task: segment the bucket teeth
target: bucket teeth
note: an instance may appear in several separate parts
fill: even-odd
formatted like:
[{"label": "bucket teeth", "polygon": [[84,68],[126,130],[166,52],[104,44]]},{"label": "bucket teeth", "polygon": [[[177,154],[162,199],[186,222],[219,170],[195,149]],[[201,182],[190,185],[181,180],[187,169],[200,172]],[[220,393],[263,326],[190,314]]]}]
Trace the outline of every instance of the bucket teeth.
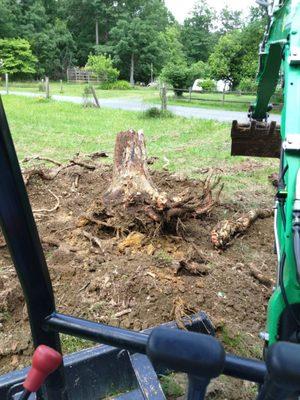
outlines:
[{"label": "bucket teeth", "polygon": [[281,143],[280,126],[274,121],[267,123],[256,121],[251,121],[251,123],[245,124],[239,124],[238,121],[233,121],[231,133],[232,144],[231,153],[232,156],[242,156],[265,157],[280,158]]}]

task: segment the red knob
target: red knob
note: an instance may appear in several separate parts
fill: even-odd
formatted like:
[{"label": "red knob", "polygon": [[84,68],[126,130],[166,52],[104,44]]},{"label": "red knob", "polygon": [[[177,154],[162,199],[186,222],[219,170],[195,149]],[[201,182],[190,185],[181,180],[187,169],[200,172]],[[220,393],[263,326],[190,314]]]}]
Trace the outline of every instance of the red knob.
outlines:
[{"label": "red knob", "polygon": [[27,377],[23,385],[29,392],[37,392],[44,382],[47,377],[59,367],[62,362],[62,355],[53,349],[44,345],[40,345],[35,351],[33,356],[32,363],[32,367],[29,372]]}]

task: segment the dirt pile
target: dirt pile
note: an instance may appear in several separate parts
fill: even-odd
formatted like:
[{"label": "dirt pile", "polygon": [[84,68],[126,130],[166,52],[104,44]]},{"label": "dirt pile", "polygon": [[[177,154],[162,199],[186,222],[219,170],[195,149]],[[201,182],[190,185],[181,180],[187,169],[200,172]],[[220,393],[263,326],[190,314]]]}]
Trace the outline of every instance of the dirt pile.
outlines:
[{"label": "dirt pile", "polygon": [[[223,219],[238,219],[242,212],[237,203],[221,204],[203,218],[184,221],[184,236],[172,235],[157,236],[134,231],[126,235],[120,235],[112,229],[92,223],[83,225],[79,222],[90,207],[108,189],[112,176],[112,167],[103,163],[99,156],[95,155],[81,163],[77,157],[67,168],[57,164],[53,169],[30,168],[25,174],[29,194],[49,268],[56,297],[58,311],[131,329],[140,330],[174,319],[180,324],[180,317],[202,310],[206,312],[217,327],[220,337],[227,347],[245,355],[259,356],[259,342],[256,335],[264,328],[267,301],[271,294],[270,285],[259,280],[257,276],[261,274],[271,280],[274,275],[274,260],[272,238],[272,218],[257,220],[244,235],[239,237],[224,251],[215,249],[211,242],[211,231]],[[0,366],[2,372],[21,366],[26,363],[31,352],[28,322],[22,294],[6,247],[2,238],[0,252]],[[158,188],[173,196],[188,189],[197,192],[204,186],[202,181],[184,179],[166,172],[152,172],[152,178]]]}]

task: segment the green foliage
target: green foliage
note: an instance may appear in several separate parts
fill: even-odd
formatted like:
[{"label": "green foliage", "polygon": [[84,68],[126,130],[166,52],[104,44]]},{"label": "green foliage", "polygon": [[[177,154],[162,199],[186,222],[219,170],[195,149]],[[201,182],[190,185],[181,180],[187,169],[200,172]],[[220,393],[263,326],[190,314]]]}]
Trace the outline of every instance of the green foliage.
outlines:
[{"label": "green foliage", "polygon": [[130,86],[130,83],[124,80],[120,80],[115,82],[109,83],[110,82],[102,83],[103,84],[99,85],[99,89],[104,90],[132,90],[133,88],[131,84]]},{"label": "green foliage", "polygon": [[213,29],[213,22],[215,18],[215,11],[209,6],[205,0],[197,2],[190,16],[184,22],[182,30],[182,41],[188,62],[207,61],[212,47],[214,43],[214,38],[212,33]]},{"label": "green foliage", "polygon": [[238,84],[241,78],[241,66],[244,49],[241,42],[241,35],[242,35],[240,31],[235,31],[225,35],[221,37],[209,59],[209,63],[211,70],[211,77],[216,80],[223,80],[229,82],[234,86]]},{"label": "green foliage", "polygon": [[8,73],[17,76],[21,76],[35,73],[35,66],[37,59],[33,55],[30,46],[29,42],[23,39],[0,39],[0,52],[1,58],[0,69],[0,73]]},{"label": "green foliage", "polygon": [[238,10],[234,10],[230,9],[227,5],[220,11],[219,15],[219,19],[220,27],[218,31],[219,34],[222,35],[237,29],[242,29],[244,25],[244,22],[242,18],[242,11]]},{"label": "green foliage", "polygon": [[[206,78],[205,81],[209,75],[209,67],[205,62],[200,61],[197,63],[195,63],[190,66],[184,63],[176,64],[169,63],[162,69],[161,79],[173,86],[174,91],[177,96],[182,96],[183,92],[175,89],[184,89],[188,90],[192,86],[196,79]],[[210,84],[207,82],[208,86]]]},{"label": "green foliage", "polygon": [[185,64],[174,64],[170,63],[165,66],[162,71],[161,78],[166,82],[172,85],[175,93],[178,96],[182,96],[183,92],[178,89],[186,89],[191,86],[190,68]]},{"label": "green foliage", "polygon": [[245,77],[247,78],[242,78],[239,84],[238,89],[243,92],[247,92],[256,93],[257,89],[257,82],[253,79],[249,78]]},{"label": "green foliage", "polygon": [[206,79],[210,78],[210,68],[209,64],[202,61],[198,61],[200,62],[194,63],[190,66],[190,80],[192,84],[196,79]]},{"label": "green foliage", "polygon": [[[242,19],[240,12],[232,10],[226,7],[217,15],[214,9],[204,1],[198,0],[193,10],[181,26],[177,23],[162,0],[142,0],[122,1],[100,0],[0,0],[0,38],[5,39],[21,38],[29,41],[33,54],[37,59],[35,68],[37,77],[49,76],[52,80],[66,77],[66,69],[73,66],[84,67],[90,54],[103,55],[110,55],[114,65],[120,72],[121,79],[148,83],[153,72],[154,78],[158,77],[165,66],[172,63],[176,65],[192,65],[191,70],[192,77],[204,79],[209,77],[205,64],[199,64],[200,68],[193,70],[193,65],[201,61],[206,63],[211,54],[215,52],[215,45],[226,36],[241,31],[239,42],[242,48],[225,73],[237,85],[242,77],[254,78],[257,70],[257,49],[263,33],[266,21],[265,16],[258,7],[251,8],[250,17],[246,24]],[[221,76],[220,69],[220,65],[215,67]]]},{"label": "green foliage", "polygon": [[234,86],[238,86],[241,79],[246,78],[254,79],[256,75],[258,67],[258,54],[257,50],[261,41],[265,27],[266,21],[265,16],[256,8],[251,8],[251,22],[240,30],[231,30],[226,34],[221,36],[211,55],[210,54],[209,62],[211,69],[211,77],[216,80],[221,79],[230,82]]},{"label": "green foliage", "polygon": [[143,118],[151,118],[149,119],[158,118],[173,118],[174,116],[174,115],[171,111],[165,110],[164,111],[156,107],[152,107],[143,112]]},{"label": "green foliage", "polygon": [[[121,77],[126,79],[130,78],[131,85],[136,81],[149,82],[151,73],[151,64],[155,75],[160,71],[165,62],[167,52],[165,49],[165,39],[162,33],[168,25],[168,15],[166,7],[161,0],[153,0],[143,1],[137,1],[139,6],[132,4],[132,8],[121,18],[111,30],[109,36],[109,40],[106,45],[106,50],[108,44],[111,49],[115,64],[117,65],[121,72]],[[140,3],[143,3],[142,8]]]},{"label": "green foliage", "polygon": [[204,91],[211,91],[216,90],[216,85],[215,81],[214,81],[211,79],[206,79],[202,81],[201,86],[202,87]]},{"label": "green foliage", "polygon": [[11,38],[15,36],[16,34],[16,22],[12,7],[11,8],[8,0],[0,0],[0,38]]},{"label": "green foliage", "polygon": [[184,63],[185,59],[184,47],[181,41],[181,36],[180,38],[181,33],[179,25],[173,25],[169,27],[168,26],[165,32],[161,33],[162,37],[165,42],[165,46],[166,54],[165,53],[166,62],[177,64]]},{"label": "green foliage", "polygon": [[119,75],[119,71],[115,68],[114,69],[113,63],[110,57],[107,57],[103,55],[94,55],[90,54],[85,68],[88,70],[93,71],[96,76],[103,82],[105,82],[112,83],[116,81]]}]

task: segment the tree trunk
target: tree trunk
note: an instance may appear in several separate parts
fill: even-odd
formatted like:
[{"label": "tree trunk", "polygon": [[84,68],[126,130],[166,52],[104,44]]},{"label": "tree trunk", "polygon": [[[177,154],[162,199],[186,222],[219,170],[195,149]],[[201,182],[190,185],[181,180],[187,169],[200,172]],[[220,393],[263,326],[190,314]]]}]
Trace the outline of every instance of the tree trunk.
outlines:
[{"label": "tree trunk", "polygon": [[144,133],[141,131],[136,132],[132,130],[119,133],[116,140],[114,158],[114,162],[113,179],[111,185],[108,190],[104,195],[104,203],[106,206],[114,204],[126,203],[134,198],[147,198],[148,201],[154,202],[161,206],[167,202],[166,193],[160,193],[153,183],[148,170]]},{"label": "tree trunk", "polygon": [[134,77],[135,67],[135,62],[134,55],[132,52],[131,58],[130,75],[130,83],[133,87],[135,83]]},{"label": "tree trunk", "polygon": [[98,47],[99,43],[99,23],[98,16],[96,17],[95,26],[95,32],[96,44]]}]

